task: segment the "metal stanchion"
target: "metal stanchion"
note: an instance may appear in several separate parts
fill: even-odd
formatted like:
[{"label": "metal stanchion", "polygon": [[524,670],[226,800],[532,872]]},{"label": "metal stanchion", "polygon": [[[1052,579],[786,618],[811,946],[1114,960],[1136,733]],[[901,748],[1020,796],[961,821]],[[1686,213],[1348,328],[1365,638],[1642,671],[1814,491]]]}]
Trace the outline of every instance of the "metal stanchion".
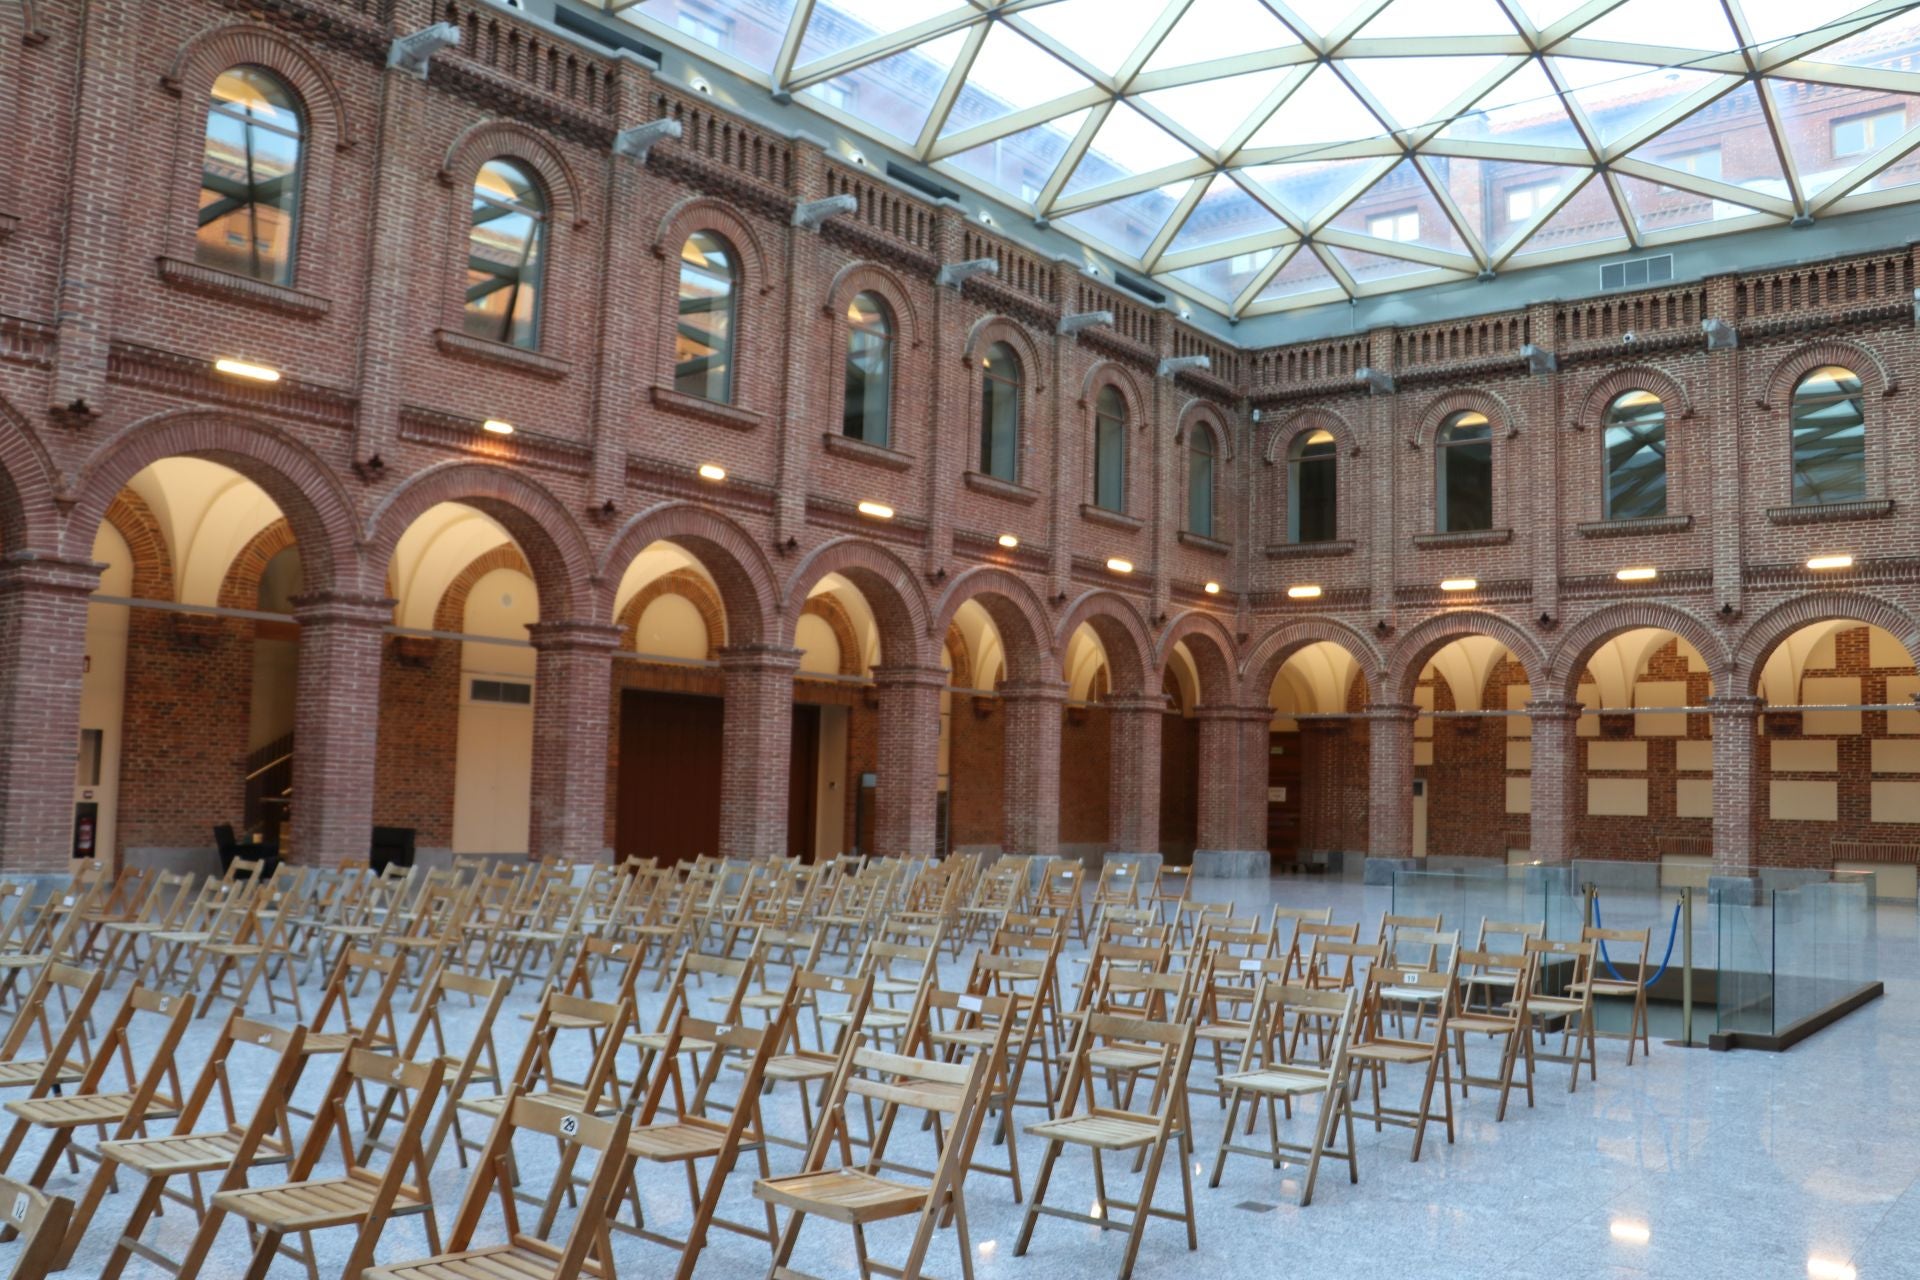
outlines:
[{"label": "metal stanchion", "polygon": [[1681,902],[1681,927],[1683,931],[1682,1016],[1682,1045],[1693,1048],[1693,982],[1694,974],[1693,951],[1693,891],[1691,885],[1682,887]]}]

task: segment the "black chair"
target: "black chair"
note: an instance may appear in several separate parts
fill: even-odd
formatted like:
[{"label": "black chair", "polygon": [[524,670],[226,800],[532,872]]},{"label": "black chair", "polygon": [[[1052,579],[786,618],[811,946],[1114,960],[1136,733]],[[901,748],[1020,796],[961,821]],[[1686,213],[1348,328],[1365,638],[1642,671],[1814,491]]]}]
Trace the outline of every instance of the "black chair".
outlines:
[{"label": "black chair", "polygon": [[397,865],[403,868],[410,868],[414,865],[416,828],[374,826],[372,832],[369,860],[370,869],[377,875],[383,873],[389,865]]},{"label": "black chair", "polygon": [[239,852],[234,828],[231,824],[221,823],[212,828],[223,875]]}]

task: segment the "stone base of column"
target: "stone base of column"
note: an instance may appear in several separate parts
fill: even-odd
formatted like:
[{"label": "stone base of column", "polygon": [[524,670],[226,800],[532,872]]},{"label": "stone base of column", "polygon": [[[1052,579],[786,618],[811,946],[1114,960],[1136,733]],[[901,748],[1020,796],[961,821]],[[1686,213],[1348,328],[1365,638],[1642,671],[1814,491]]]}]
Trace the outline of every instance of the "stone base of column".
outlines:
[{"label": "stone base of column", "polygon": [[1271,876],[1272,860],[1270,852],[1265,850],[1203,850],[1195,850],[1192,866],[1194,877],[1207,879],[1262,878]]},{"label": "stone base of column", "polygon": [[[1765,887],[1758,875],[1742,875],[1715,872],[1709,875],[1707,889],[1707,901],[1715,906],[1744,907],[1758,906],[1765,902]],[[1700,900],[1696,899],[1696,912],[1701,908]]]}]

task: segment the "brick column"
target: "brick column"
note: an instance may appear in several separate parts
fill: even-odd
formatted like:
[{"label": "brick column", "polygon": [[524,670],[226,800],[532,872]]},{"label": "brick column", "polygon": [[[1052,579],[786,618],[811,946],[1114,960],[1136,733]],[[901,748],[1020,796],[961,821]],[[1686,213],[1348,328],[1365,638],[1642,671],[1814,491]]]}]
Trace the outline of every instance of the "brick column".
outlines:
[{"label": "brick column", "polygon": [[65,871],[71,860],[75,774],[89,593],[97,587],[100,567],[90,560],[68,559],[19,550],[0,561],[0,689],[6,732],[0,735],[0,868],[9,871]]},{"label": "brick column", "polygon": [[1202,706],[1195,709],[1198,723],[1198,825],[1194,864],[1195,874],[1204,877],[1240,877],[1266,874],[1271,864],[1266,845],[1266,793],[1272,711],[1270,707]]},{"label": "brick column", "polygon": [[1575,839],[1577,817],[1583,808],[1579,779],[1579,745],[1576,732],[1581,705],[1568,699],[1532,700],[1525,705],[1531,720],[1530,851],[1533,859],[1544,863],[1563,863],[1576,856]]},{"label": "brick column", "polygon": [[[874,852],[884,855],[927,856],[935,852],[941,693],[948,684],[947,673],[940,667],[899,666],[874,669],[878,694]],[[1059,742],[1057,725],[1052,741]]]},{"label": "brick column", "polygon": [[1369,854],[1376,857],[1409,858],[1413,851],[1413,734],[1418,708],[1412,705],[1372,704],[1365,709],[1370,735],[1370,785]]},{"label": "brick column", "polygon": [[793,723],[794,679],[802,653],[797,648],[769,645],[740,645],[720,650],[725,698],[722,739],[720,855],[732,858],[763,859],[785,855],[788,847],[789,801]]},{"label": "brick column", "polygon": [[1162,697],[1111,697],[1103,704],[1109,712],[1110,738],[1110,850],[1119,853],[1155,853],[1160,847],[1161,731],[1166,702]]},{"label": "brick column", "polygon": [[1060,765],[1063,709],[1068,689],[1062,681],[1044,679],[1000,686],[1000,693],[1005,714],[1004,796],[1005,800],[1005,850],[1010,853],[1052,856],[1058,852]]},{"label": "brick column", "polygon": [[536,651],[535,698],[530,797],[530,855],[537,860],[599,861],[606,856],[605,823],[613,656],[622,632],[614,625],[583,621],[538,622],[528,626],[529,639]]},{"label": "brick column", "polygon": [[1754,696],[1715,696],[1705,699],[1710,711],[1712,737],[1713,845],[1713,875],[1748,877],[1754,873],[1753,840],[1757,802],[1757,720],[1765,702]]},{"label": "brick column", "polygon": [[344,593],[318,593],[295,598],[294,616],[299,626],[292,803],[293,856],[311,865],[333,865],[366,858],[370,852],[384,628],[392,622],[393,599]]}]

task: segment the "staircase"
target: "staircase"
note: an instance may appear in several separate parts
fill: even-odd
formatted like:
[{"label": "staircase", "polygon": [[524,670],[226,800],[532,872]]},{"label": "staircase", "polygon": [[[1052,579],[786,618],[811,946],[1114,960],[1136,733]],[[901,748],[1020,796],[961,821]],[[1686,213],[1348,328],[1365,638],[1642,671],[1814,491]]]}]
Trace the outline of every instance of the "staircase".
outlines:
[{"label": "staircase", "polygon": [[291,800],[294,735],[290,732],[248,753],[245,762],[245,788],[243,818],[247,830],[260,829],[267,840],[277,842],[281,836],[281,829],[288,820]]}]

